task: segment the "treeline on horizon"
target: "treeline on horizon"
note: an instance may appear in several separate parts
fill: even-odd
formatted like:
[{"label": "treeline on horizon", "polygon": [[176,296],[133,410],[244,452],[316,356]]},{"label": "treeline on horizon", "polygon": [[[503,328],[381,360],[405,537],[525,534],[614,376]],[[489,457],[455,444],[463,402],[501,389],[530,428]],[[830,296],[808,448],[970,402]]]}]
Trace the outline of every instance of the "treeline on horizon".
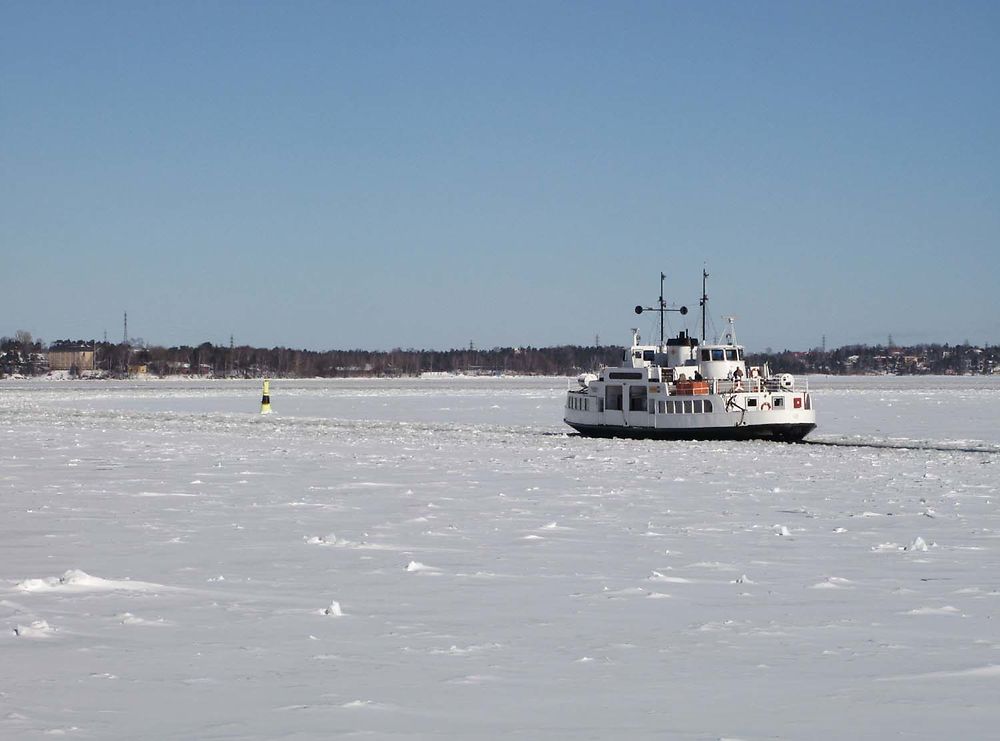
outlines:
[{"label": "treeline on horizon", "polygon": [[[74,368],[79,374],[94,370],[114,378],[140,372],[158,376],[181,375],[246,378],[263,377],[372,377],[413,376],[431,372],[495,375],[573,375],[621,362],[622,349],[617,346],[576,346],[433,350],[395,349],[389,351],[351,350],[317,351],[282,347],[264,348],[203,343],[197,346],[161,347],[140,342],[118,344],[91,340],[62,340],[48,344],[34,340],[28,332],[20,331],[13,337],[0,337],[0,374],[42,375],[49,372],[48,352],[94,349],[93,367]],[[843,375],[873,373],[910,374],[985,374],[1000,372],[1000,346],[925,344],[909,346],[851,345],[829,350],[747,353],[748,365],[768,365],[772,370],[800,374],[824,374]]]}]

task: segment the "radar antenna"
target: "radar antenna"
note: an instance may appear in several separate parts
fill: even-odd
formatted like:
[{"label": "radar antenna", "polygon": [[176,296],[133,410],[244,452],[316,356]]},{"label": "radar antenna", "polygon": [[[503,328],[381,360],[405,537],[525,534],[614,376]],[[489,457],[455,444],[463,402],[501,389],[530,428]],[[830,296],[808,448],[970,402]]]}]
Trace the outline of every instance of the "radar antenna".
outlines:
[{"label": "radar antenna", "polygon": [[733,316],[726,316],[724,317],[727,321],[729,328],[726,334],[727,344],[736,345],[735,321],[737,317]]}]

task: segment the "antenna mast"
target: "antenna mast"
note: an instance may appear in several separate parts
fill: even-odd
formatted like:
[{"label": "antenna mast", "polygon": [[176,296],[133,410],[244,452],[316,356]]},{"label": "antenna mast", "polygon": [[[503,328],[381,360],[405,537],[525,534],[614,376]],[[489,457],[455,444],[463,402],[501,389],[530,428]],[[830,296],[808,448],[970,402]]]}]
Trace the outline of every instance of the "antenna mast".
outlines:
[{"label": "antenna mast", "polygon": [[663,294],[663,285],[665,278],[665,274],[661,271],[660,280],[660,292],[659,301],[660,323],[660,346],[664,346],[664,312],[665,304]]},{"label": "antenna mast", "polygon": [[709,275],[703,267],[703,292],[700,303],[702,311],[702,327],[701,340],[704,345],[706,338],[706,309],[708,298],[706,290],[707,288],[707,278]]},{"label": "antenna mast", "polygon": [[688,311],[687,307],[683,306],[679,308],[667,308],[663,295],[663,283],[665,279],[665,274],[661,271],[660,280],[660,291],[659,304],[656,308],[637,305],[635,308],[635,314],[641,314],[645,311],[658,311],[660,314],[660,347],[662,348],[665,342],[664,327],[664,314],[669,311],[674,311],[678,312],[682,315],[686,315]]}]

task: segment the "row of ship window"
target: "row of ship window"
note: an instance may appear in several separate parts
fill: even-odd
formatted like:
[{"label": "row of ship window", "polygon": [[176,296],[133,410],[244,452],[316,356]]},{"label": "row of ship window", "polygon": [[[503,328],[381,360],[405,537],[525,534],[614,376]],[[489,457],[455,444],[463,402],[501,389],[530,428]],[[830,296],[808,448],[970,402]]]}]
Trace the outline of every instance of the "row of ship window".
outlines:
[{"label": "row of ship window", "polygon": [[694,400],[658,401],[658,412],[662,414],[687,413],[709,413],[713,412],[713,405],[711,400],[703,400],[698,399]]},{"label": "row of ship window", "polygon": [[[671,400],[655,402],[657,411],[661,414],[700,413],[713,413],[713,405],[711,400]],[[585,397],[570,396],[567,405],[570,410],[589,411],[589,399]],[[654,413],[654,403],[651,399],[649,406],[648,413]],[[641,407],[630,406],[630,411],[641,411]],[[608,409],[620,409],[620,401],[617,406]]]},{"label": "row of ship window", "polygon": [[[657,401],[649,400],[648,413],[653,414],[654,410],[661,414],[702,413],[713,413],[713,404],[711,400],[693,399],[695,400],[675,400]],[[642,411],[645,407],[645,386],[634,386],[630,388],[629,411]],[[621,387],[607,386],[606,406],[609,411],[622,409],[622,398]],[[590,411],[589,399],[587,397],[570,395],[567,405],[570,410]],[[764,398],[760,403],[766,403],[779,410],[785,406],[783,397],[775,394],[768,403]],[[753,409],[758,408],[758,398],[750,396],[747,400],[747,407]],[[806,393],[803,407],[807,410],[811,409],[811,398]],[[603,412],[605,405],[601,399],[596,399],[597,412]],[[799,397],[794,397],[795,410],[803,406],[803,400]]]}]

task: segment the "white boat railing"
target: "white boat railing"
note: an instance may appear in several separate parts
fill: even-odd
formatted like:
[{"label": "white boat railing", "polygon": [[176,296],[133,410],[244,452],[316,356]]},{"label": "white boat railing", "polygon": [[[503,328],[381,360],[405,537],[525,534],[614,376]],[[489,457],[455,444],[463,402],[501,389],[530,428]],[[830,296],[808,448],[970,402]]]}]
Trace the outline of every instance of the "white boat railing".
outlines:
[{"label": "white boat railing", "polygon": [[749,392],[754,393],[764,391],[764,386],[763,379],[755,378],[749,378],[740,380],[730,379],[716,379],[712,381],[712,393],[718,394],[741,393]]},{"label": "white boat railing", "polygon": [[[781,387],[779,377],[773,377],[767,380],[760,378],[728,379],[708,379],[708,393],[713,394],[782,392],[808,392],[808,379],[797,380],[791,390]],[[669,383],[667,392],[673,395],[677,393],[675,383]]]}]

